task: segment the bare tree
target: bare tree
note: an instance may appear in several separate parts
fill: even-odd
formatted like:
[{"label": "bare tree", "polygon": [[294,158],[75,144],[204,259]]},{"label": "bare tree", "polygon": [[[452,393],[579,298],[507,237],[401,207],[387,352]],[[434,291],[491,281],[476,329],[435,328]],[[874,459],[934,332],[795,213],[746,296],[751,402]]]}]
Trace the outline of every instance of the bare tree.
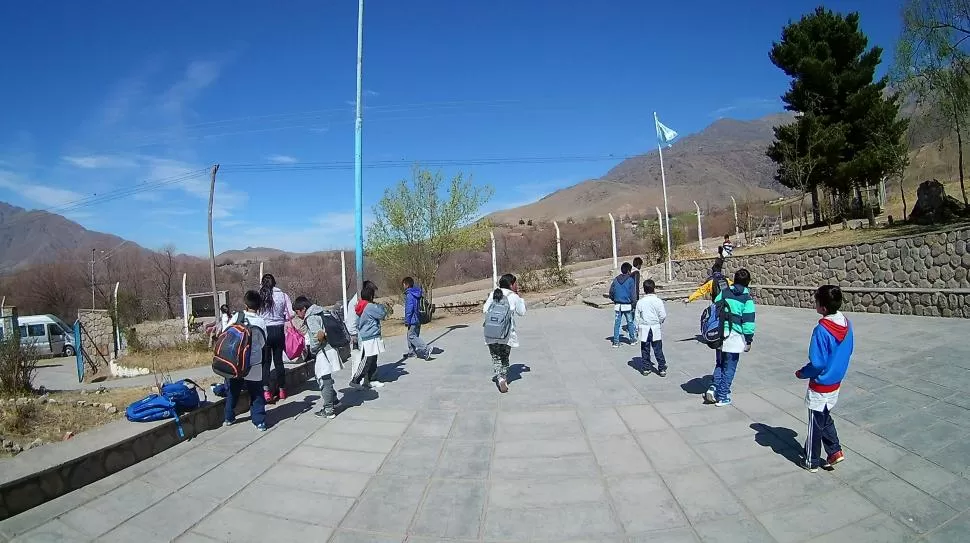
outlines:
[{"label": "bare tree", "polygon": [[176,274],[175,245],[168,245],[151,254],[151,260],[155,276],[155,282],[156,288],[160,296],[163,297],[168,319],[175,319],[175,312],[173,304],[173,292]]}]

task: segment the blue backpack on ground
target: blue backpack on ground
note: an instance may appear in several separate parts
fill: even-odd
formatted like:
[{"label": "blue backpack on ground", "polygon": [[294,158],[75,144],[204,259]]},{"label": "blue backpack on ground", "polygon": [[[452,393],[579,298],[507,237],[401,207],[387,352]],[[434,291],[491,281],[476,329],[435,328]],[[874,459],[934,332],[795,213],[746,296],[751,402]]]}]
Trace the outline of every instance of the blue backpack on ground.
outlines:
[{"label": "blue backpack on ground", "polygon": [[178,414],[178,410],[187,411],[197,408],[200,404],[200,400],[197,391],[202,389],[195,382],[187,379],[173,383],[166,384],[161,387],[160,394],[152,394],[141,400],[136,401],[126,408],[126,418],[133,422],[151,422],[171,418],[175,419],[179,437],[185,437]]}]

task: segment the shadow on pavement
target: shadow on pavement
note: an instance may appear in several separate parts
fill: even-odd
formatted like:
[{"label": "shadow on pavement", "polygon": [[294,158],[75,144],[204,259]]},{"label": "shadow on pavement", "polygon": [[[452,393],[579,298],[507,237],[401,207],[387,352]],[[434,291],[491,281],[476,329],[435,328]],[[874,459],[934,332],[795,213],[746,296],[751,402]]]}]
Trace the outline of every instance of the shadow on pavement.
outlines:
[{"label": "shadow on pavement", "polygon": [[704,375],[706,376],[693,378],[681,385],[682,390],[689,394],[700,395],[704,393],[710,386],[713,382],[713,375]]},{"label": "shadow on pavement", "polygon": [[512,382],[522,379],[522,373],[527,373],[531,371],[531,369],[527,364],[518,363],[510,365],[507,374],[507,382],[511,383]]},{"label": "shadow on pavement", "polygon": [[267,426],[272,427],[287,419],[296,418],[300,415],[311,410],[315,401],[321,398],[317,395],[308,395],[300,400],[286,401],[283,403],[278,403],[272,406],[267,406],[266,416]]},{"label": "shadow on pavement", "polygon": [[403,358],[395,362],[378,366],[376,375],[381,382],[396,382],[401,377],[410,373],[404,369],[405,365],[405,360]]},{"label": "shadow on pavement", "polygon": [[756,431],[755,440],[758,444],[765,447],[769,447],[777,454],[784,457],[798,466],[801,462],[801,455],[802,445],[796,440],[797,432],[788,428],[782,427],[774,427],[761,423],[753,423],[749,427]]},{"label": "shadow on pavement", "polygon": [[468,328],[468,325],[464,324],[455,324],[457,325],[452,325],[448,327],[448,329],[435,338],[426,343],[430,346],[451,332],[455,330],[461,329]]}]

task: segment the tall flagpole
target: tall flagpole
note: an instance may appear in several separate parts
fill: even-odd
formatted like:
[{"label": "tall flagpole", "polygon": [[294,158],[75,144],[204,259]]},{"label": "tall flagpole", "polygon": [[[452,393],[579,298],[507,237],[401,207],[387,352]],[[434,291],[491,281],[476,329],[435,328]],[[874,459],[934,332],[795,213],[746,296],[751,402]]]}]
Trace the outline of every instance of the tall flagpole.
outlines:
[{"label": "tall flagpole", "polygon": [[356,84],[355,146],[355,233],[355,263],[357,292],[359,293],[362,287],[364,268],[363,225],[362,196],[362,56],[363,34],[363,20],[364,0],[359,0],[358,15],[357,45]]},{"label": "tall flagpole", "polygon": [[[658,148],[662,178],[662,183],[664,203],[664,217],[666,225],[667,262],[667,277],[668,281],[672,281],[673,277],[672,270],[671,242],[670,225],[665,175],[663,163],[662,144],[660,140],[658,131]],[[655,129],[659,128],[659,120],[656,112],[654,112],[655,122]]]}]

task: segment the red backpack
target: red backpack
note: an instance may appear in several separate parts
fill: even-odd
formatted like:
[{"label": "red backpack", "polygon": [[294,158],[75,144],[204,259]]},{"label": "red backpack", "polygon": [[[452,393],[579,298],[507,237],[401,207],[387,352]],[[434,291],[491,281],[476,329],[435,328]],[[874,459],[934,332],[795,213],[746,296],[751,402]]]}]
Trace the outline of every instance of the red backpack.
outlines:
[{"label": "red backpack", "polygon": [[235,324],[230,325],[220,334],[215,343],[212,367],[214,373],[223,377],[233,379],[244,378],[250,369],[250,363],[252,336],[251,327],[241,312],[234,317]]}]

